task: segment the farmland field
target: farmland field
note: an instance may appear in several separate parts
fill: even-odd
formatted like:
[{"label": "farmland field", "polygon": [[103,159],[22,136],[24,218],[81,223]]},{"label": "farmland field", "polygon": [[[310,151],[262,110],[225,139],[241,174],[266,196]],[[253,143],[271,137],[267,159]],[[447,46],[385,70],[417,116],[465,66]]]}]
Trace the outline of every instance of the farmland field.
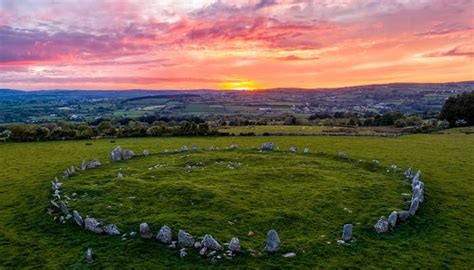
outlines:
[{"label": "farmland field", "polygon": [[[108,140],[19,143],[0,144],[0,267],[63,268],[85,268],[84,251],[91,246],[98,257],[91,267],[128,268],[203,267],[211,264],[209,259],[198,258],[196,251],[189,251],[190,255],[180,260],[178,252],[156,242],[99,235],[81,230],[76,224],[56,224],[46,212],[51,193],[50,180],[71,164],[79,166],[82,160],[100,159],[105,165],[64,180],[64,193],[78,192],[79,199],[69,205],[79,211],[118,225],[124,231],[138,230],[138,223],[148,222],[154,233],[166,222],[173,230],[184,229],[197,237],[209,232],[223,244],[235,236],[240,237],[242,248],[255,250],[254,257],[247,251],[231,260],[223,259],[216,263],[217,267],[334,268],[442,268],[473,269],[474,235],[472,228],[474,221],[474,154],[474,135],[465,130],[447,130],[444,134],[414,135],[392,138],[328,137],[218,137],[117,139],[113,144]],[[409,192],[410,187],[402,176],[384,171],[392,163],[404,168],[411,166],[421,169],[426,191],[426,198],[418,214],[389,234],[377,235],[371,227],[379,217],[406,206],[402,193]],[[137,154],[148,148],[153,154],[149,157],[136,157],[130,161],[108,164],[110,151],[117,145],[134,150]],[[271,228],[277,229],[282,241],[281,251],[273,255],[262,254],[266,232]],[[354,242],[343,246],[337,245],[343,223],[354,223]],[[215,146],[221,148],[215,151],[199,150],[195,152],[162,154],[164,149],[172,150],[194,143],[200,149]],[[269,153],[261,153],[251,148],[267,141],[274,142],[282,150]],[[357,159],[381,161],[378,170],[355,163]],[[296,258],[282,258],[283,252],[296,252]],[[345,151],[350,160],[336,158],[339,151]],[[238,150],[224,150],[233,143],[239,144]],[[287,152],[290,146],[299,147],[300,153]],[[308,155],[300,152],[305,146],[312,150]],[[115,178],[118,171],[124,172],[124,179]],[[256,234],[251,237],[247,235],[250,230]]]}]

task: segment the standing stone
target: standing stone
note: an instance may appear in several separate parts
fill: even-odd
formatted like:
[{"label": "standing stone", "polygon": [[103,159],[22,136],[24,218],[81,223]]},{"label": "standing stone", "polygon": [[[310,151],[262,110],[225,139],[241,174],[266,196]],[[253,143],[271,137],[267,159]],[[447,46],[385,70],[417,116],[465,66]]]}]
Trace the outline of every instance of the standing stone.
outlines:
[{"label": "standing stone", "polygon": [[412,168],[410,166],[405,172],[404,174],[406,178],[412,178],[413,176],[412,172]]},{"label": "standing stone", "polygon": [[73,216],[75,221],[80,227],[84,227],[84,222],[82,218],[78,212],[79,211],[73,210]]},{"label": "standing stone", "polygon": [[230,250],[235,253],[239,252],[240,250],[240,243],[238,238],[234,237],[235,238],[232,238],[229,244],[229,250]]},{"label": "standing stone", "polygon": [[397,211],[393,211],[388,217],[388,222],[390,227],[393,228],[394,228],[397,222],[398,216],[398,215]]},{"label": "standing stone", "polygon": [[398,220],[400,220],[402,222],[406,222],[411,215],[410,211],[402,211],[398,212]]},{"label": "standing stone", "polygon": [[386,217],[382,216],[381,217],[374,226],[374,230],[375,229],[377,233],[384,233],[388,231],[388,223],[385,218]]},{"label": "standing stone", "polygon": [[65,202],[61,201],[60,204],[61,211],[62,211],[64,215],[68,215],[69,214],[68,209],[68,208]]},{"label": "standing stone", "polygon": [[115,224],[110,224],[104,227],[104,229],[105,233],[109,235],[113,235],[114,236],[119,235],[121,234],[118,228]]},{"label": "standing stone", "polygon": [[70,172],[70,174],[74,174],[76,172],[76,168],[73,166],[71,166],[69,170]]},{"label": "standing stone", "polygon": [[139,227],[140,231],[140,236],[145,239],[151,239],[152,237],[152,235],[148,224],[146,223],[141,223]]},{"label": "standing stone", "polygon": [[63,171],[63,178],[68,178],[69,176],[69,167],[68,169]]},{"label": "standing stone", "polygon": [[414,198],[413,198],[411,202],[409,211],[412,216],[416,213],[419,207],[419,203],[418,199]]},{"label": "standing stone", "polygon": [[92,248],[88,248],[86,252],[86,257],[85,259],[87,263],[92,263],[94,259],[93,257],[94,257],[93,253]]},{"label": "standing stone", "polygon": [[418,200],[420,203],[423,202],[424,198],[423,191],[421,187],[421,185],[417,185],[413,190],[413,196],[412,196],[413,198]]},{"label": "standing stone", "polygon": [[304,153],[309,153],[310,151],[310,149],[308,148],[304,148]]},{"label": "standing stone", "polygon": [[88,169],[92,169],[100,166],[101,164],[99,160],[92,160],[87,166]]},{"label": "standing stone", "polygon": [[84,222],[85,226],[85,229],[89,230],[96,233],[103,233],[103,229],[100,226],[100,224],[96,219],[87,217]]},{"label": "standing stone", "polygon": [[150,154],[149,150],[144,149],[146,150],[143,151],[143,155],[146,157],[150,155]]},{"label": "standing stone", "polygon": [[81,166],[82,171],[85,171],[87,168],[87,164],[86,160],[83,160]]},{"label": "standing stone", "polygon": [[338,158],[346,158],[347,156],[348,155],[344,152],[339,152],[338,156],[340,157]]},{"label": "standing stone", "polygon": [[297,147],[292,146],[291,148],[290,146],[290,152],[295,153],[298,151]]},{"label": "standing stone", "polygon": [[135,155],[133,151],[131,150],[125,150],[123,153],[123,160],[130,160]]},{"label": "standing stone", "polygon": [[238,145],[236,144],[232,144],[230,147],[230,149],[237,149]]},{"label": "standing stone", "polygon": [[197,146],[193,144],[192,143],[191,148],[193,151],[197,150]]},{"label": "standing stone", "polygon": [[208,248],[210,250],[221,250],[222,248],[222,246],[211,236],[213,235],[206,234],[201,242],[201,245]]},{"label": "standing stone", "polygon": [[123,178],[123,173],[122,172],[118,172],[117,175],[118,178]]},{"label": "standing stone", "polygon": [[169,150],[168,149],[164,149],[164,154],[168,154],[169,152]]},{"label": "standing stone", "polygon": [[120,161],[122,158],[122,148],[120,146],[116,146],[118,147],[115,147],[111,153],[111,157],[113,161]]},{"label": "standing stone", "polygon": [[420,179],[419,180],[421,173],[421,172],[422,171],[418,170],[415,175],[414,175],[412,179],[412,183],[418,182]]},{"label": "standing stone", "polygon": [[195,242],[193,236],[183,230],[179,230],[178,235],[178,243],[180,246],[189,247],[193,247]]},{"label": "standing stone", "polygon": [[182,248],[180,251],[180,258],[185,258],[183,257],[187,256],[187,253],[185,248]]},{"label": "standing stone", "polygon": [[181,152],[183,152],[188,151],[188,147],[184,145],[180,148]]},{"label": "standing stone", "polygon": [[171,228],[166,225],[165,225],[161,227],[156,237],[157,240],[163,242],[161,243],[170,244],[172,241],[172,232]]},{"label": "standing stone", "polygon": [[352,233],[353,225],[351,224],[345,224],[343,227],[343,229],[342,240],[347,241],[349,241],[352,237]]},{"label": "standing stone", "polygon": [[276,147],[275,146],[274,144],[270,142],[265,142],[267,143],[263,143],[260,147],[260,150],[272,150]]},{"label": "standing stone", "polygon": [[269,231],[268,230],[266,244],[264,249],[266,252],[273,253],[279,250],[280,244],[280,239],[277,232],[273,229]]}]

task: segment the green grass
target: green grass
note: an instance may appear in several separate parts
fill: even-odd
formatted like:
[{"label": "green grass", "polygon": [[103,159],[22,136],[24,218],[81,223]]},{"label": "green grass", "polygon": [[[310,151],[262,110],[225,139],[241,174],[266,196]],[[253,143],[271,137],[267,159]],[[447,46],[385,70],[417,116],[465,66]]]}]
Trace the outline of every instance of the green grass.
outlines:
[{"label": "green grass", "polygon": [[[88,213],[109,222],[115,222],[123,231],[137,230],[140,222],[149,222],[155,233],[164,222],[175,230],[182,228],[197,236],[209,232],[222,242],[228,242],[232,236],[240,237],[243,247],[261,251],[267,229],[276,228],[282,240],[281,252],[272,256],[260,254],[255,257],[245,254],[230,260],[222,259],[216,266],[232,268],[289,268],[441,268],[472,269],[474,265],[473,253],[474,193],[474,135],[450,130],[448,134],[414,135],[395,138],[331,137],[251,137],[118,139],[112,144],[108,140],[80,141],[0,144],[0,268],[85,268],[84,257],[87,248],[92,247],[98,258],[91,266],[98,268],[198,268],[212,265],[208,260],[198,258],[194,252],[182,260],[176,252],[154,242],[137,239],[123,241],[119,238],[89,233],[72,224],[56,224],[45,212],[50,194],[50,180],[67,166],[80,163],[84,159],[98,158],[104,162],[108,160],[110,151],[116,144],[140,152],[146,148],[156,154],[146,158],[140,157],[127,162],[109,164],[63,181],[65,192],[89,193],[72,205],[84,215]],[[396,175],[367,170],[354,163],[333,158],[340,151],[345,151],[351,159],[378,160],[384,168],[394,163],[404,168],[411,166],[421,169],[426,191],[426,199],[416,216],[390,234],[378,235],[371,231],[372,225],[381,214],[387,215],[390,210],[404,207],[402,192],[408,192],[410,187]],[[311,155],[275,152],[267,155],[246,149],[266,141],[272,141],[285,150],[292,145],[311,148]],[[239,151],[221,150],[215,152],[199,151],[195,153],[162,155],[163,148],[178,149],[181,145],[193,143],[199,147],[239,145]],[[342,248],[335,243],[345,222],[353,222],[355,242]],[[187,171],[185,165],[202,161],[205,165]],[[297,258],[282,258],[281,253],[288,251],[297,252]],[[126,175],[121,181],[114,177],[120,168]],[[156,163],[167,164],[162,168],[147,170]],[[248,230],[254,230],[255,236],[247,237]],[[228,169],[228,163],[235,165],[235,170]],[[351,208],[352,214],[343,209]]]}]

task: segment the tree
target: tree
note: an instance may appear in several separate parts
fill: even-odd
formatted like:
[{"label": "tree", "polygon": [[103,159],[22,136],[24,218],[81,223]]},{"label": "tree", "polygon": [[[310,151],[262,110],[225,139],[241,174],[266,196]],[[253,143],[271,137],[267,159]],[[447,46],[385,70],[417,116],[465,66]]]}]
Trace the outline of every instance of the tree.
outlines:
[{"label": "tree", "polygon": [[474,91],[470,92],[466,92],[462,94],[455,97],[451,97],[446,100],[440,113],[439,118],[441,120],[448,120],[450,127],[456,126],[456,123],[466,125],[474,125]]}]

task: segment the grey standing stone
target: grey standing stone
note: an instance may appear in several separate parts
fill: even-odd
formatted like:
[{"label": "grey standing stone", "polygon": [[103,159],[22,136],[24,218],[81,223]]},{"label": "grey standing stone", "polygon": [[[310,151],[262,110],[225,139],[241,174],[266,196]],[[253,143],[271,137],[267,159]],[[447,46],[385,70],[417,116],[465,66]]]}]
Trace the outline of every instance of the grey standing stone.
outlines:
[{"label": "grey standing stone", "polygon": [[93,253],[92,248],[88,248],[86,252],[86,257],[85,259],[87,263],[92,263],[94,259],[93,257],[94,257]]},{"label": "grey standing stone", "polygon": [[310,151],[310,149],[308,148],[304,148],[304,153],[309,153]]},{"label": "grey standing stone", "polygon": [[61,211],[62,211],[64,215],[68,215],[69,214],[67,205],[66,204],[64,201],[61,201],[60,204]]},{"label": "grey standing stone", "polygon": [[417,212],[419,207],[419,203],[418,199],[414,198],[411,202],[409,211],[412,216]]},{"label": "grey standing stone", "polygon": [[150,154],[149,150],[144,149],[146,150],[143,151],[143,155],[146,157],[150,155]]},{"label": "grey standing stone", "polygon": [[192,143],[191,148],[193,151],[197,150],[197,146],[193,144]]},{"label": "grey standing stone", "polygon": [[410,216],[411,216],[410,211],[399,211],[398,214],[398,220],[400,220],[402,222],[406,222]]},{"label": "grey standing stone", "polygon": [[83,160],[81,164],[81,168],[83,172],[84,171],[87,169],[87,164],[86,160]]},{"label": "grey standing stone", "polygon": [[118,178],[123,178],[123,173],[122,172],[118,172],[117,175]]},{"label": "grey standing stone", "polygon": [[145,239],[149,239],[153,237],[152,236],[149,225],[146,223],[141,223],[139,226],[140,232],[140,236]]},{"label": "grey standing stone", "polygon": [[393,228],[394,228],[397,222],[398,216],[398,215],[397,211],[393,211],[388,217],[388,222],[390,227]]},{"label": "grey standing stone", "polygon": [[123,151],[121,147],[119,146],[118,146],[114,148],[111,153],[111,157],[113,161],[120,161],[122,158],[122,151]]},{"label": "grey standing stone", "polygon": [[104,227],[104,229],[105,233],[109,235],[113,235],[114,236],[119,235],[121,234],[118,228],[115,224],[110,224]]},{"label": "grey standing stone", "polygon": [[76,168],[73,166],[71,166],[69,170],[70,172],[70,174],[72,174],[76,173]]},{"label": "grey standing stone", "polygon": [[374,230],[375,229],[377,233],[384,233],[388,231],[388,223],[385,218],[386,217],[382,216],[381,217],[374,226]]},{"label": "grey standing stone", "polygon": [[343,227],[342,240],[347,241],[349,241],[352,237],[352,233],[353,225],[351,224],[345,224]]},{"label": "grey standing stone", "polygon": [[406,178],[412,178],[413,176],[412,172],[412,168],[410,166],[405,172],[404,174]]},{"label": "grey standing stone", "polygon": [[183,230],[179,230],[178,235],[178,243],[180,246],[189,247],[193,247],[195,242],[193,236]]},{"label": "grey standing stone", "polygon": [[84,222],[85,226],[85,229],[89,230],[96,233],[103,233],[103,229],[100,226],[100,224],[96,219],[87,217]]},{"label": "grey standing stone", "polygon": [[267,143],[263,143],[260,147],[260,150],[272,150],[276,147],[273,143],[269,142],[265,142]]},{"label": "grey standing stone", "polygon": [[232,144],[230,147],[230,149],[237,149],[238,147],[238,145],[236,144]]},{"label": "grey standing stone", "polygon": [[229,250],[230,250],[235,253],[239,252],[241,247],[240,248],[240,243],[238,238],[234,237],[235,238],[232,238],[229,244]]},{"label": "grey standing stone", "polygon": [[201,242],[201,245],[208,248],[208,249],[213,250],[221,250],[222,248],[222,246],[211,236],[213,235],[206,234]]},{"label": "grey standing stone", "polygon": [[290,152],[295,153],[298,151],[297,147],[292,146],[291,148],[290,146]]},{"label": "grey standing stone", "polygon": [[125,150],[123,153],[123,160],[128,160],[132,159],[135,154],[134,153],[132,150]]},{"label": "grey standing stone", "polygon": [[172,241],[172,232],[171,228],[166,225],[165,225],[161,227],[156,237],[157,240],[161,242],[166,244],[170,244]]},{"label": "grey standing stone", "polygon": [[75,221],[80,227],[84,227],[84,222],[82,218],[78,212],[79,211],[73,210],[73,216]]},{"label": "grey standing stone", "polygon": [[347,156],[348,155],[344,152],[339,152],[338,156],[340,157],[338,158],[346,158]]},{"label": "grey standing stone", "polygon": [[101,164],[99,160],[92,160],[87,166],[88,169],[91,169],[99,167]]},{"label": "grey standing stone", "polygon": [[188,255],[187,254],[187,253],[185,248],[182,248],[180,251],[180,257],[183,258]]},{"label": "grey standing stone", "polygon": [[280,246],[280,239],[277,232],[273,229],[269,231],[268,230],[266,244],[264,250],[267,252],[272,253],[278,251]]},{"label": "grey standing stone", "polygon": [[183,152],[188,151],[188,147],[184,145],[179,149]]}]

